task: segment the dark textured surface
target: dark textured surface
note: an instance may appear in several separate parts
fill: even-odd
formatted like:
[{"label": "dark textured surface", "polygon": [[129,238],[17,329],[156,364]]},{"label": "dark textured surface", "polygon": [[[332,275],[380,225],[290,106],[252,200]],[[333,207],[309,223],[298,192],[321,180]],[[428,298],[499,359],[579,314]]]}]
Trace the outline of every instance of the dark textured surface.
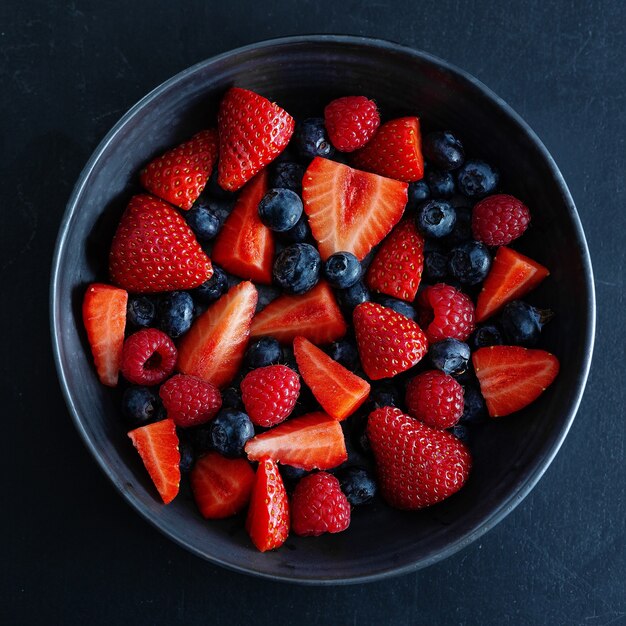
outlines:
[{"label": "dark textured surface", "polygon": [[[3,570],[0,617],[6,623],[97,623],[290,622],[312,623],[607,624],[626,620],[623,574],[626,567],[624,528],[624,387],[617,377],[623,357],[623,226],[626,115],[624,105],[626,20],[620,2],[597,2],[584,9],[564,2],[554,6],[535,2],[511,8],[495,3],[379,3],[366,9],[350,2],[342,9],[329,2],[253,6],[247,3],[164,5],[148,11],[148,3],[110,5],[85,3],[64,8],[28,1],[0,6],[0,66],[4,128],[0,138],[5,226],[1,231],[4,302],[11,321],[4,324],[6,357],[3,363],[5,417]],[[420,573],[366,586],[331,589],[298,588],[255,580],[215,568],[184,552],[151,528],[125,504],[88,456],[71,424],[53,373],[47,326],[48,269],[56,228],[73,184],[91,151],[116,119],[143,94],[174,73],[217,52],[266,37],[312,31],[376,35],[423,48],[467,69],[505,98],[540,135],[556,159],[577,202],[594,261],[599,306],[596,358],[581,411],[559,455],[536,489],[514,513],[479,542],[450,559]],[[27,316],[17,303],[27,295]]]}]

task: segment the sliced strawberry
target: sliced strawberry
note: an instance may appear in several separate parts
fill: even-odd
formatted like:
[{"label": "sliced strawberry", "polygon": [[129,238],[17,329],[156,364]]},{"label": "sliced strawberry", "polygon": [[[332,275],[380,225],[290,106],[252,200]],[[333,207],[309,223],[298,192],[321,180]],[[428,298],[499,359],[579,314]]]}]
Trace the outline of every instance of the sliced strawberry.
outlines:
[{"label": "sliced strawberry", "polygon": [[473,352],[472,360],[489,413],[491,417],[500,417],[522,409],[537,399],[554,380],[559,370],[559,361],[554,355],[542,350],[531,350],[516,346],[492,346]]},{"label": "sliced strawberry", "polygon": [[417,230],[413,219],[409,219],[400,223],[385,240],[376,254],[368,270],[367,277],[367,284],[370,289],[402,300],[414,301],[421,278],[423,267],[423,256],[424,240]]},{"label": "sliced strawberry", "polygon": [[245,450],[250,460],[269,458],[277,462],[306,470],[319,469],[332,469],[343,462],[348,458],[342,429],[338,421],[322,412],[316,412],[289,420],[253,438],[246,443]]},{"label": "sliced strawberry", "polygon": [[275,245],[271,230],[261,222],[258,212],[258,204],[267,191],[268,172],[264,170],[249,182],[242,191],[232,212],[228,217],[216,240],[211,254],[213,261],[229,272],[242,278],[266,284],[271,284]]},{"label": "sliced strawberry", "polygon": [[141,173],[140,178],[142,186],[148,191],[158,197],[184,210],[189,210],[200,195],[207,183],[217,159],[218,145],[218,135],[215,129],[200,131],[189,140],[150,162]]},{"label": "sliced strawberry", "polygon": [[496,313],[509,301],[523,297],[532,290],[549,275],[549,270],[531,259],[505,246],[499,248],[493,261],[492,266],[477,300],[476,311],[476,321],[480,322]]},{"label": "sliced strawberry", "polygon": [[126,320],[126,311],[128,295],[125,290],[99,283],[93,283],[88,287],[83,302],[82,315],[98,376],[102,384],[113,387],[117,385],[122,353]]},{"label": "sliced strawberry", "polygon": [[250,332],[250,325],[258,299],[257,291],[251,282],[242,282],[232,288],[216,302],[209,307],[206,312],[196,319],[191,328],[181,340],[179,345],[177,369],[183,373],[201,378],[218,387],[224,387],[235,377],[242,363]]},{"label": "sliced strawberry", "polygon": [[283,295],[274,300],[258,314],[253,319],[251,330],[251,337],[270,336],[283,343],[291,343],[296,336],[301,335],[316,344],[329,343],[342,337],[347,332],[347,326],[331,290],[327,283],[321,282],[310,291],[302,295]]},{"label": "sliced strawberry", "polygon": [[220,156],[218,167],[218,182],[222,188],[231,191],[236,191],[276,157],[287,145],[294,131],[295,123],[292,117],[283,109],[260,95],[248,90],[234,87],[228,91],[221,102],[218,117]]},{"label": "sliced strawberry", "polygon": [[180,477],[180,463],[179,442],[174,422],[170,418],[131,430],[128,435],[139,454],[150,476],[164,503],[167,504],[173,500],[179,491]]},{"label": "sliced strawberry", "polygon": [[424,164],[421,147],[420,123],[418,117],[405,117],[389,121],[380,126],[373,138],[360,150],[354,153],[353,161],[356,167],[384,176],[398,180],[408,182],[420,180],[424,173]]},{"label": "sliced strawberry", "polygon": [[249,502],[254,482],[255,474],[249,462],[244,459],[228,459],[215,452],[210,452],[197,460],[190,475],[190,481],[195,501],[201,514],[208,519],[219,519],[229,517],[242,511]]},{"label": "sliced strawberry", "polygon": [[317,242],[322,259],[326,259],[335,252],[344,251],[353,253],[360,261],[388,234],[401,217],[407,202],[407,184],[360,171],[340,163],[316,157],[309,166],[304,174],[302,196],[305,209],[313,235]]},{"label": "sliced strawberry", "polygon": [[329,415],[338,420],[343,420],[354,412],[368,399],[371,385],[351,372],[303,337],[297,337],[294,341],[294,352],[300,374],[322,407]]}]

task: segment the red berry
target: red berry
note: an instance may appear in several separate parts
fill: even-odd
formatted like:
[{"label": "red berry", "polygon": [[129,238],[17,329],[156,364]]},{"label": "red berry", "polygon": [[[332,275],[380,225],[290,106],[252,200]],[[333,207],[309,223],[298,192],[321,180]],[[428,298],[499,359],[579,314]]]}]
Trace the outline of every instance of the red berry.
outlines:
[{"label": "red berry", "polygon": [[172,340],[163,332],[153,328],[141,330],[131,335],[125,340],[122,353],[121,370],[124,377],[133,384],[149,386],[159,384],[165,380],[172,372],[176,364],[177,356],[177,350]]},{"label": "red berry", "polygon": [[335,148],[344,152],[350,152],[362,147],[372,138],[380,123],[380,117],[375,102],[363,96],[349,96],[334,100],[325,107],[324,114],[326,127],[330,139]]},{"label": "red berry", "polygon": [[167,417],[173,419],[176,425],[183,428],[195,426],[205,423],[214,417],[220,409],[222,402],[220,392],[214,385],[196,377],[178,374],[166,381],[161,387],[159,393],[167,413]]},{"label": "red berry", "polygon": [[438,370],[432,370],[421,373],[408,383],[406,393],[406,404],[410,415],[420,420],[429,426],[440,429],[450,428],[456,424],[463,413],[464,407],[464,394],[462,386],[452,377]]},{"label": "red berry", "polygon": [[302,478],[295,488],[291,502],[291,509],[292,529],[295,534],[301,536],[318,536],[326,532],[337,533],[346,530],[350,523],[350,505],[340,486],[338,479],[327,472],[318,472]]},{"label": "red berry", "polygon": [[522,235],[530,224],[530,211],[521,201],[511,195],[497,194],[486,197],[475,205],[472,214],[472,231],[475,238],[489,246],[500,246],[508,244]]},{"label": "red berry", "polygon": [[290,368],[284,365],[273,365],[253,370],[247,374],[241,383],[242,399],[247,413],[253,424],[264,427],[271,427],[285,420],[292,412],[296,404],[300,390],[300,382],[298,374]]},{"label": "red berry", "polygon": [[420,310],[420,323],[431,344],[450,337],[464,342],[474,330],[474,305],[468,296],[449,285],[441,283],[428,287],[420,294],[418,302]]}]

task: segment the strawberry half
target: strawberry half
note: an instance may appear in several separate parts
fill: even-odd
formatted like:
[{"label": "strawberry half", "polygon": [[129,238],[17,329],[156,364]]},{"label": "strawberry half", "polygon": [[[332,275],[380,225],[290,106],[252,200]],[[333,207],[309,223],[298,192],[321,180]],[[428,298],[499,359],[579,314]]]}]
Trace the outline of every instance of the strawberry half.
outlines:
[{"label": "strawberry half", "polygon": [[332,469],[347,460],[347,453],[342,429],[338,421],[322,412],[316,412],[289,420],[253,438],[246,443],[245,451],[250,460],[260,460],[264,458],[306,470],[319,469]]},{"label": "strawberry half", "polygon": [[542,350],[531,350],[516,346],[493,346],[477,350],[472,356],[472,361],[490,417],[499,417],[521,410],[537,399],[554,380],[559,372],[559,361],[554,355]]},{"label": "strawberry half", "polygon": [[295,127],[294,119],[283,109],[260,95],[248,90],[234,87],[227,92],[220,105],[218,116],[220,155],[218,167],[218,183],[224,189],[235,192],[267,165],[287,146]]},{"label": "strawberry half", "polygon": [[387,122],[379,127],[378,131],[365,147],[354,153],[353,161],[356,167],[387,177],[406,182],[413,182],[421,179],[424,174],[424,164],[421,145],[420,123],[418,117],[404,117]]},{"label": "strawberry half", "polygon": [[85,327],[99,379],[102,384],[113,387],[117,385],[124,340],[128,294],[125,290],[99,283],[94,283],[89,286],[85,294],[82,309],[83,322]]},{"label": "strawberry half", "polygon": [[283,343],[291,343],[296,336],[300,335],[305,337],[316,344],[329,343],[343,337],[348,329],[332,291],[326,282],[322,282],[304,295],[283,295],[274,300],[253,318],[251,329],[251,337],[270,336]]},{"label": "strawberry half", "polygon": [[296,337],[294,341],[294,352],[300,374],[322,407],[329,415],[338,420],[343,420],[354,412],[368,399],[371,385],[351,372],[303,337]]},{"label": "strawberry half", "polygon": [[139,454],[150,476],[164,503],[167,504],[173,500],[179,491],[180,479],[180,463],[179,442],[174,422],[170,419],[165,419],[130,431],[128,435]]},{"label": "strawberry half", "polygon": [[218,145],[218,135],[215,129],[202,131],[195,135],[189,140],[150,162],[141,173],[140,180],[143,187],[152,194],[184,210],[189,210],[200,195],[207,183],[217,159]]},{"label": "strawberry half", "polygon": [[303,180],[302,199],[311,229],[323,261],[335,252],[344,251],[351,252],[360,260],[389,233],[402,216],[407,202],[407,184],[354,169],[346,165],[316,156],[306,171]]},{"label": "strawberry half", "polygon": [[423,258],[424,240],[417,230],[413,219],[401,222],[384,241],[369,267],[366,279],[368,287],[372,290],[409,302],[414,300],[420,283],[423,267]]},{"label": "strawberry half", "polygon": [[243,189],[232,212],[228,217],[216,239],[212,252],[212,260],[229,272],[245,279],[271,285],[275,245],[271,230],[260,221],[257,206],[267,191],[268,171],[263,171],[251,180]]},{"label": "strawberry half", "polygon": [[128,291],[136,293],[153,293],[165,291],[193,289],[212,277],[213,269],[210,260],[201,248],[189,226],[176,210],[161,200],[147,194],[133,196],[121,219],[113,239],[109,259],[109,269],[112,282]]},{"label": "strawberry half", "polygon": [[477,300],[476,311],[476,321],[481,322],[499,311],[504,305],[512,300],[522,298],[541,283],[549,274],[549,270],[531,259],[505,246],[499,248],[493,261],[491,269],[484,283]]},{"label": "strawberry half", "polygon": [[250,325],[258,299],[257,291],[251,282],[242,282],[232,288],[216,302],[209,307],[206,312],[196,319],[190,329],[182,338],[179,345],[177,368],[180,372],[201,378],[218,387],[222,387],[230,383],[237,373],[242,363],[250,331]]}]

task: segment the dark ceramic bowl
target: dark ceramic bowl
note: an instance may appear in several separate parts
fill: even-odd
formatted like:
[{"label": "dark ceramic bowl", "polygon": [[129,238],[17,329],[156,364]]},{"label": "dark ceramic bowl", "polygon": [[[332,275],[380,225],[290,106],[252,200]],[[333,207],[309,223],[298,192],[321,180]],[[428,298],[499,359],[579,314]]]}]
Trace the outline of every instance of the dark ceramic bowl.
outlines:
[{"label": "dark ceramic bowl", "polygon": [[[393,43],[356,37],[311,36],[282,39],[251,45],[198,64],[162,84],[131,109],[106,136],[82,172],[62,222],[53,265],[51,292],[52,337],[60,381],[75,424],[102,469],[136,510],[169,537],[199,556],[235,570],[287,581],[329,584],[372,580],[425,567],[465,547],[499,522],[528,494],[554,458],[573,421],[586,381],[592,352],[595,307],[591,265],[585,239],[572,198],[555,163],[535,134],[502,100],[469,75],[432,56]],[[348,532],[316,539],[290,537],[283,549],[265,555],[254,550],[239,519],[208,523],[199,516],[188,493],[183,493],[170,507],[160,504],[149,479],[119,420],[119,397],[97,382],[81,322],[80,305],[86,283],[106,279],[106,258],[113,230],[129,197],[136,189],[138,171],[150,158],[198,130],[215,124],[216,107],[222,95],[232,84],[249,88],[277,101],[297,118],[318,114],[331,98],[362,93],[376,100],[385,118],[418,113],[426,127],[450,128],[463,138],[469,155],[479,155],[502,168],[502,188],[524,200],[532,209],[533,225],[519,243],[519,249],[548,266],[553,274],[532,296],[531,300],[553,309],[559,317],[546,328],[541,345],[559,356],[563,368],[554,385],[526,411],[491,423],[482,430],[475,447],[475,464],[467,485],[456,495],[431,509],[413,513],[397,512],[380,503],[355,511]]]}]

